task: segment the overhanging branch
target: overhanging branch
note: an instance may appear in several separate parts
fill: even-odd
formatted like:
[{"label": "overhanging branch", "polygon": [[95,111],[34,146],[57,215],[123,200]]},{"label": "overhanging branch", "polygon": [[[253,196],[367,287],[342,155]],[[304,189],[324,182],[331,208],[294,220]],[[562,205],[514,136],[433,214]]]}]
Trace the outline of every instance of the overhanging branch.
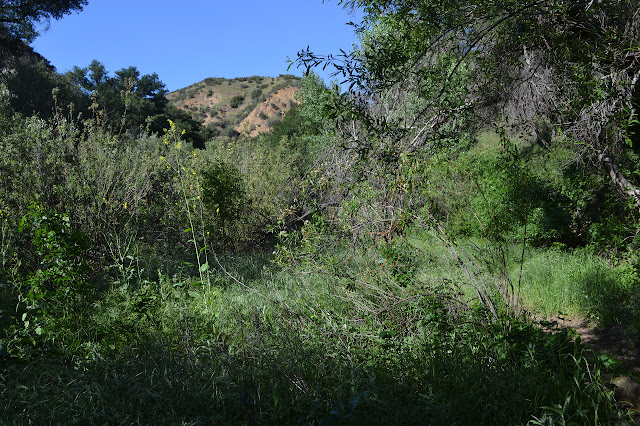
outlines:
[{"label": "overhanging branch", "polygon": [[640,209],[640,190],[627,179],[622,172],[613,158],[604,150],[598,154],[598,160],[606,167],[613,182],[621,192],[625,194],[634,200],[638,208]]}]

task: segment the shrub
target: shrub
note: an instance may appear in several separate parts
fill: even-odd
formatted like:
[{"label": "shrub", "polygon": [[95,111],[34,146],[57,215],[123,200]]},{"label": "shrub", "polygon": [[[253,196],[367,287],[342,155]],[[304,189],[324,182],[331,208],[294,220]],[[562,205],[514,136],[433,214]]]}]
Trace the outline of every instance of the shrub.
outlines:
[{"label": "shrub", "polygon": [[227,137],[232,139],[236,138],[241,135],[240,134],[238,131],[236,131],[234,127],[228,127],[222,134]]},{"label": "shrub", "polygon": [[239,171],[235,166],[219,161],[214,163],[202,172],[204,202],[212,211],[216,211],[216,215],[221,221],[226,222],[238,219],[243,209],[247,202],[242,177]]},{"label": "shrub", "polygon": [[62,340],[68,337],[66,331],[68,326],[76,324],[87,308],[91,299],[96,296],[97,286],[88,284],[89,269],[86,260],[88,246],[87,240],[82,234],[72,231],[69,215],[46,210],[40,205],[31,202],[27,215],[23,216],[19,228],[22,237],[32,242],[30,249],[22,252],[20,261],[24,270],[22,279],[18,285],[18,301],[24,310],[21,317],[21,324],[14,330],[13,337],[20,352],[38,340],[58,335]]},{"label": "shrub", "polygon": [[205,169],[202,173],[203,181],[203,200],[204,204],[212,215],[214,219],[214,225],[220,233],[225,241],[230,238],[232,223],[241,219],[244,208],[248,205],[248,201],[242,176],[237,168],[227,163],[220,161],[216,161]]},{"label": "shrub", "polygon": [[262,94],[262,90],[258,88],[257,88],[253,90],[251,94],[251,98],[254,100],[260,98],[260,97]]},{"label": "shrub", "polygon": [[230,106],[233,108],[237,108],[244,102],[245,98],[243,95],[237,95],[232,98],[230,102]]},{"label": "shrub", "polygon": [[272,127],[273,127],[282,120],[280,116],[276,114],[268,119],[267,122],[267,126]]}]

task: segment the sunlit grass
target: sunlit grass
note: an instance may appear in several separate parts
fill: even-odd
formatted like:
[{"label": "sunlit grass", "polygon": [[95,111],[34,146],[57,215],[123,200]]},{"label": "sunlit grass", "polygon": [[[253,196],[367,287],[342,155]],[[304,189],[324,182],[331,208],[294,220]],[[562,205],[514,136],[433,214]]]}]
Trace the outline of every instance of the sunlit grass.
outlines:
[{"label": "sunlit grass", "polygon": [[523,264],[521,279],[519,266],[512,268],[512,281],[521,283],[520,295],[525,306],[543,316],[562,314],[573,316],[581,316],[599,322],[609,322],[618,320],[615,310],[617,304],[626,291],[617,273],[606,260],[585,252],[576,252],[572,253],[553,250],[531,250]]}]

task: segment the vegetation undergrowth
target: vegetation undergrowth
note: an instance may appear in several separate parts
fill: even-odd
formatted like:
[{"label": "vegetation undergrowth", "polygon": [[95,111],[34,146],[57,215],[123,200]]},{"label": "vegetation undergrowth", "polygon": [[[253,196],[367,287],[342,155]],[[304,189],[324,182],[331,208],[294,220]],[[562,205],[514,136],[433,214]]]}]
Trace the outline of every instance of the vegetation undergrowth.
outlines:
[{"label": "vegetation undergrowth", "polygon": [[[570,253],[554,250],[533,250],[531,255],[523,262],[521,281],[521,293],[523,300],[529,303],[531,308],[546,316],[561,313],[568,315],[579,315],[603,326],[621,322],[629,313],[625,304],[637,291],[637,286],[625,281],[624,272],[616,269],[607,261],[587,252],[578,252]],[[513,274],[520,274],[519,267]],[[628,316],[625,320],[631,320]]]},{"label": "vegetation undergrowth", "polygon": [[[110,289],[90,310],[76,348],[58,348],[54,342],[39,344],[27,363],[10,357],[2,379],[3,408],[9,421],[106,422],[143,423],[277,422],[304,421],[308,423],[358,422],[459,424],[526,423],[534,414],[540,418],[554,414],[555,405],[563,406],[562,415],[577,421],[606,417],[612,409],[597,369],[584,356],[584,349],[566,333],[550,335],[524,322],[512,322],[508,330],[499,323],[487,327],[482,311],[450,312],[442,301],[426,290],[403,292],[403,298],[374,315],[364,315],[353,304],[370,305],[372,299],[381,304],[380,295],[361,290],[341,297],[345,289],[335,285],[330,277],[314,274],[302,277],[274,267],[264,259],[246,257],[221,260],[251,291],[225,276],[217,276],[210,288],[177,275]],[[582,404],[595,398],[603,398],[588,413]]]},{"label": "vegetation undergrowth", "polygon": [[[339,258],[324,264],[299,262],[283,268],[271,262],[271,255],[229,251],[229,237],[216,228],[246,215],[237,201],[247,195],[234,189],[206,195],[213,176],[229,173],[216,164],[210,167],[205,153],[181,151],[180,132],[171,122],[165,137],[124,146],[118,155],[130,157],[132,148],[143,154],[151,141],[160,145],[139,159],[149,171],[128,186],[111,186],[107,196],[88,185],[83,190],[97,198],[73,198],[77,204],[70,214],[55,211],[70,204],[73,191],[60,191],[23,211],[19,200],[29,200],[29,187],[23,187],[13,205],[23,218],[15,218],[7,208],[7,223],[15,222],[3,275],[3,367],[0,388],[4,418],[11,423],[56,421],[62,423],[177,423],[204,424],[214,422],[265,423],[372,423],[523,423],[536,418],[596,419],[616,415],[597,368],[567,332],[552,336],[516,318],[488,321],[488,312],[481,306],[462,302],[452,283],[452,260],[438,259],[436,247],[416,253],[407,248],[375,246],[370,250],[323,251],[324,255]],[[60,165],[67,173],[53,177],[41,168],[41,178],[57,179],[57,185],[73,185],[74,167],[95,167],[103,162],[95,156]],[[305,240],[329,237],[313,218],[302,227]],[[169,253],[163,242],[171,239],[176,243],[173,249],[193,254],[158,263],[157,253]],[[93,137],[95,129],[68,146],[71,154],[85,143],[103,144],[105,140]],[[168,202],[175,207],[159,216],[158,207]],[[234,208],[223,219],[217,219],[225,207]],[[432,267],[431,275],[420,274],[420,267]],[[284,230],[283,241],[299,232]],[[202,187],[197,166],[205,169]],[[158,222],[152,229],[145,229],[155,216]],[[95,235],[90,246],[84,235]],[[18,231],[25,240],[18,247]],[[100,270],[87,269],[87,261]]]}]

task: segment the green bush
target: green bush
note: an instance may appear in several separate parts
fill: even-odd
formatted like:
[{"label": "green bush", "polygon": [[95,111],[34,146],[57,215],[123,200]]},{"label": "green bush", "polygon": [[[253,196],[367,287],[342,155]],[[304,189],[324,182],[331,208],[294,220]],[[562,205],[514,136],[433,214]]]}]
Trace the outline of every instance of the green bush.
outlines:
[{"label": "green bush", "polygon": [[254,100],[259,99],[262,94],[262,90],[258,88],[257,88],[253,90],[251,94],[251,98]]},{"label": "green bush", "polygon": [[13,278],[17,280],[15,288],[18,303],[15,320],[7,330],[11,339],[11,353],[18,356],[25,356],[32,347],[44,342],[57,340],[69,342],[77,331],[70,329],[79,326],[82,317],[86,315],[92,301],[96,299],[99,290],[98,281],[89,281],[90,268],[86,258],[89,246],[88,241],[83,235],[72,230],[70,220],[68,215],[45,210],[41,205],[31,202],[27,214],[22,218],[18,230],[24,240],[32,242],[21,253],[17,261],[20,273]]},{"label": "green bush", "polygon": [[244,187],[243,179],[238,169],[226,163],[220,161],[211,165],[202,172],[203,180],[203,200],[205,204],[211,211],[215,211],[217,216],[221,221],[226,222],[238,219],[247,203],[246,194]]},{"label": "green bush", "polygon": [[231,108],[237,108],[244,102],[245,98],[243,95],[236,95],[230,100],[230,104]]},{"label": "green bush", "polygon": [[[222,161],[217,161],[202,170],[202,185],[203,201],[213,219],[213,227],[216,235],[219,235],[225,244],[230,244],[238,221],[242,219],[244,210],[249,204],[242,175],[236,167]],[[235,235],[236,240],[240,239],[240,235]]]},{"label": "green bush", "polygon": [[222,133],[222,135],[228,137],[226,138],[234,139],[240,136],[240,133],[233,127],[227,127]]}]

